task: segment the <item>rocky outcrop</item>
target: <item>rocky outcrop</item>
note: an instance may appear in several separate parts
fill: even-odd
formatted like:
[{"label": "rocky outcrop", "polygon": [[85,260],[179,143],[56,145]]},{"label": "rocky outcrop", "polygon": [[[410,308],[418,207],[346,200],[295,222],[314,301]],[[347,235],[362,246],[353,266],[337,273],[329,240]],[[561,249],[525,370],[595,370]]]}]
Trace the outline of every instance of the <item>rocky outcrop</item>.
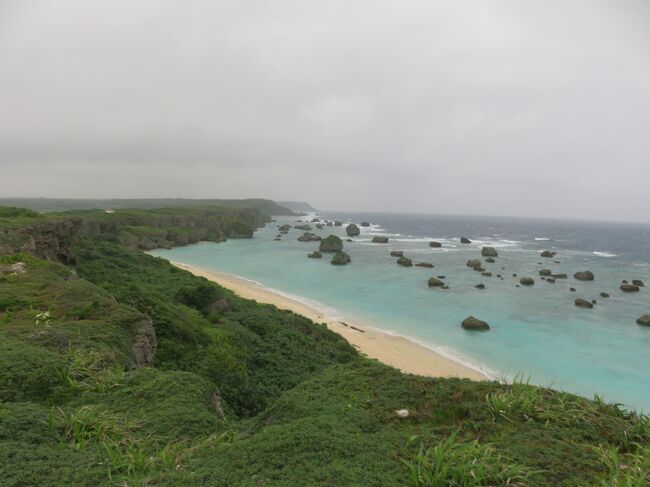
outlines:
[{"label": "rocky outcrop", "polygon": [[346,234],[350,237],[355,237],[360,235],[360,230],[358,226],[354,224],[351,224],[346,227]]},{"label": "rocky outcrop", "polygon": [[600,292],[600,296],[604,298],[608,298],[611,296],[608,293],[604,292]]},{"label": "rocky outcrop", "polygon": [[492,275],[492,273],[488,271],[483,271],[485,272],[481,272],[481,275],[485,277],[491,277]]},{"label": "rocky outcrop", "polygon": [[639,292],[640,288],[636,285],[627,283],[628,284],[621,284],[620,286],[620,290],[627,293]]},{"label": "rocky outcrop", "polygon": [[471,240],[465,237],[461,237],[460,239],[460,243],[463,244],[471,244]]},{"label": "rocky outcrop", "polygon": [[370,227],[370,223],[366,221],[364,221],[360,223],[360,226],[363,227]]},{"label": "rocky outcrop", "polygon": [[574,278],[577,280],[586,281],[593,281],[595,277],[594,278],[594,274],[590,271],[579,271],[574,274]]},{"label": "rocky outcrop", "polygon": [[421,262],[414,265],[417,267],[428,268],[432,268],[435,266],[431,263],[425,262]]},{"label": "rocky outcrop", "polygon": [[338,220],[337,219],[334,223],[334,226],[342,226],[342,222]]},{"label": "rocky outcrop", "polygon": [[636,321],[637,324],[643,326],[650,326],[650,314],[646,314],[648,315],[644,315],[638,318]]},{"label": "rocky outcrop", "polygon": [[376,243],[385,244],[389,242],[389,238],[384,236],[376,236],[372,238],[372,243]]},{"label": "rocky outcrop", "polygon": [[461,326],[463,329],[471,331],[486,331],[490,329],[490,327],[487,322],[478,319],[473,316],[470,316],[462,321]]},{"label": "rocky outcrop", "polygon": [[481,290],[485,289],[485,285],[482,283],[480,283],[474,286],[474,287],[478,289],[482,289]]},{"label": "rocky outcrop", "polygon": [[495,258],[491,257],[487,257],[485,260],[486,263],[496,263]]},{"label": "rocky outcrop", "polygon": [[320,241],[322,237],[320,237],[308,232],[305,232],[305,233],[297,238],[298,241],[303,242]]},{"label": "rocky outcrop", "polygon": [[402,257],[403,255],[403,251],[391,251],[390,254],[390,256],[395,257]]},{"label": "rocky outcrop", "polygon": [[593,304],[585,299],[579,298],[575,300],[575,306],[582,308],[590,309],[593,308]]},{"label": "rocky outcrop", "polygon": [[553,258],[557,253],[552,251],[546,250],[542,252],[541,252],[540,256],[542,257],[549,258]]},{"label": "rocky outcrop", "polygon": [[338,236],[334,235],[329,235],[329,236],[321,240],[319,248],[320,252],[338,252],[343,250],[343,242]]},{"label": "rocky outcrop", "polygon": [[26,264],[23,262],[16,262],[6,266],[0,267],[0,274],[7,274],[11,275],[16,274],[26,274]]},{"label": "rocky outcrop", "polygon": [[311,226],[307,224],[303,224],[305,225],[296,225],[293,227],[297,230],[301,230],[307,232],[311,231]]},{"label": "rocky outcrop", "polygon": [[633,281],[632,279],[632,284],[636,286],[643,287],[645,286],[644,282],[642,280],[634,279]]},{"label": "rocky outcrop", "polygon": [[520,284],[526,286],[530,286],[534,285],[535,282],[533,278],[529,277],[522,277],[520,280]]},{"label": "rocky outcrop", "polygon": [[482,264],[482,263],[480,260],[476,259],[471,259],[466,262],[466,266],[474,269],[481,268]]},{"label": "rocky outcrop", "polygon": [[292,226],[288,224],[284,224],[284,225],[278,227],[278,230],[281,232],[285,232],[285,233],[289,231],[292,227]]},{"label": "rocky outcrop", "polygon": [[411,267],[413,264],[411,259],[402,256],[397,259],[397,264],[406,267]]},{"label": "rocky outcrop", "polygon": [[333,265],[345,265],[351,262],[351,259],[349,255],[342,251],[335,253],[331,261],[332,266]]},{"label": "rocky outcrop", "polygon": [[496,257],[499,255],[494,247],[489,247],[485,246],[487,247],[483,247],[481,251],[481,255],[484,257]]},{"label": "rocky outcrop", "polygon": [[428,280],[428,287],[441,287],[445,285],[444,282],[439,279],[435,277],[430,277]]},{"label": "rocky outcrop", "polygon": [[549,269],[542,269],[539,271],[539,275],[542,276],[552,276],[552,271]]},{"label": "rocky outcrop", "polygon": [[309,258],[322,258],[322,256],[321,252],[317,251],[313,251],[306,256]]},{"label": "rocky outcrop", "polygon": [[157,340],[155,330],[152,321],[148,318],[143,318],[134,327],[134,335],[132,345],[132,353],[134,365],[138,367],[154,365],[157,346]]},{"label": "rocky outcrop", "polygon": [[210,311],[215,313],[222,314],[227,311],[231,310],[231,306],[229,302],[226,298],[220,298],[213,302],[210,306]]},{"label": "rocky outcrop", "polygon": [[433,241],[429,243],[429,247],[434,248],[441,248],[442,246],[441,242]]},{"label": "rocky outcrop", "polygon": [[565,273],[557,273],[550,275],[555,279],[567,279],[568,277],[569,276]]}]

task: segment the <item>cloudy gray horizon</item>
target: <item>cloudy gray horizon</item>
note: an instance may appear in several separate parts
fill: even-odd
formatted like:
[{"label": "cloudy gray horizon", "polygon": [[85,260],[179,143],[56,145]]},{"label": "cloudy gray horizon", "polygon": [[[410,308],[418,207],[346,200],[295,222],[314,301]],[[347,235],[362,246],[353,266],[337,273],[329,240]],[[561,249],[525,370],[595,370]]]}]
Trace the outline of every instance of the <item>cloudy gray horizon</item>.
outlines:
[{"label": "cloudy gray horizon", "polygon": [[106,0],[0,0],[0,197],[118,197],[263,198],[306,201],[321,209],[649,221],[650,139],[650,2],[637,0],[507,1],[254,1]]}]

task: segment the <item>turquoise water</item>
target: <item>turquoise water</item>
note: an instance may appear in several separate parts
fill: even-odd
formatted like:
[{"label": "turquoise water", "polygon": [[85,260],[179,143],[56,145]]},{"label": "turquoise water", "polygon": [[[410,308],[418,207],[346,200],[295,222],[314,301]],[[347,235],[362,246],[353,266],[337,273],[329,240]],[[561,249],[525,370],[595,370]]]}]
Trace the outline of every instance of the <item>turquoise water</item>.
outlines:
[{"label": "turquoise water", "polygon": [[[295,218],[279,219],[256,232],[254,239],[234,240],[219,244],[210,243],[155,251],[154,255],[211,270],[226,272],[259,282],[264,286],[319,303],[329,316],[342,320],[355,318],[370,323],[376,328],[408,337],[503,380],[522,374],[536,384],[547,385],[591,397],[595,393],[637,409],[650,410],[650,328],[636,325],[635,321],[640,315],[650,313],[650,286],[634,294],[624,294],[617,289],[622,279],[642,279],[650,284],[650,264],[644,260],[649,230],[643,227],[565,227],[560,223],[443,219],[421,216],[373,215],[378,224],[361,229],[363,234],[344,245],[353,262],[343,267],[330,265],[327,253],[323,259],[307,259],[306,254],[319,246],[317,242],[302,243],[295,240],[303,231],[292,230],[279,242],[274,241],[278,224],[295,222]],[[494,277],[484,277],[464,265],[469,258],[480,258],[481,245],[494,245],[500,254],[495,263],[483,265]],[[435,269],[399,267],[388,252],[401,249],[415,261],[433,262]],[[470,314],[489,322],[491,331],[475,334],[461,329],[460,322]],[[549,284],[537,276],[541,268],[570,274],[568,279]],[[443,274],[450,290],[428,289],[427,278]],[[588,269],[596,274],[595,282],[574,281],[573,272]],[[574,307],[575,298],[597,299],[598,304],[591,310]],[[313,232],[325,236],[331,233],[344,237],[344,227],[327,227]],[[515,287],[524,274],[536,278],[534,287]],[[389,235],[389,244],[371,244],[372,235]],[[547,248],[559,251],[555,259],[540,258],[540,251]],[[358,223],[362,218],[347,214],[331,216]],[[473,239],[473,245],[459,245],[458,239],[463,234]],[[433,239],[443,242],[443,249],[430,249],[427,243]],[[636,243],[620,244],[624,235],[632,235]],[[612,294],[608,300],[599,296],[601,290]],[[486,284],[485,291],[473,288],[479,282]]]}]

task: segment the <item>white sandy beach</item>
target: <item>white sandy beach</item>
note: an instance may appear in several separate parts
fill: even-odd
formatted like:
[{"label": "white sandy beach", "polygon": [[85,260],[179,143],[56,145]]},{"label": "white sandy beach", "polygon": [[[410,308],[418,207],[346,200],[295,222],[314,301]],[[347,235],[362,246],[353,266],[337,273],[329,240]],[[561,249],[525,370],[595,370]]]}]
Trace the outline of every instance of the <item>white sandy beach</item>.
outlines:
[{"label": "white sandy beach", "polygon": [[242,297],[264,303],[273,304],[279,308],[293,311],[319,323],[325,323],[328,328],[342,336],[361,353],[408,373],[432,377],[458,377],[484,381],[487,377],[479,372],[423,346],[405,338],[387,334],[354,321],[339,322],[328,319],[322,312],[304,303],[261,287],[255,283],[227,273],[207,271],[197,267],[177,262],[171,262],[176,266],[213,281],[231,290]]}]

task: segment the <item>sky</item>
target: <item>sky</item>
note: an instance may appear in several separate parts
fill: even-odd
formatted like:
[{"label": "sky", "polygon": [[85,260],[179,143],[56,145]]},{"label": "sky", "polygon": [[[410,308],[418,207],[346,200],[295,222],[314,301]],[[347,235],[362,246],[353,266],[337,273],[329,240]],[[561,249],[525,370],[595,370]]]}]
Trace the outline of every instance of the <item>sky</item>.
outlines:
[{"label": "sky", "polygon": [[650,221],[650,2],[643,0],[468,0],[266,1],[230,0],[0,0],[0,196],[265,198],[306,201],[321,209]]}]

